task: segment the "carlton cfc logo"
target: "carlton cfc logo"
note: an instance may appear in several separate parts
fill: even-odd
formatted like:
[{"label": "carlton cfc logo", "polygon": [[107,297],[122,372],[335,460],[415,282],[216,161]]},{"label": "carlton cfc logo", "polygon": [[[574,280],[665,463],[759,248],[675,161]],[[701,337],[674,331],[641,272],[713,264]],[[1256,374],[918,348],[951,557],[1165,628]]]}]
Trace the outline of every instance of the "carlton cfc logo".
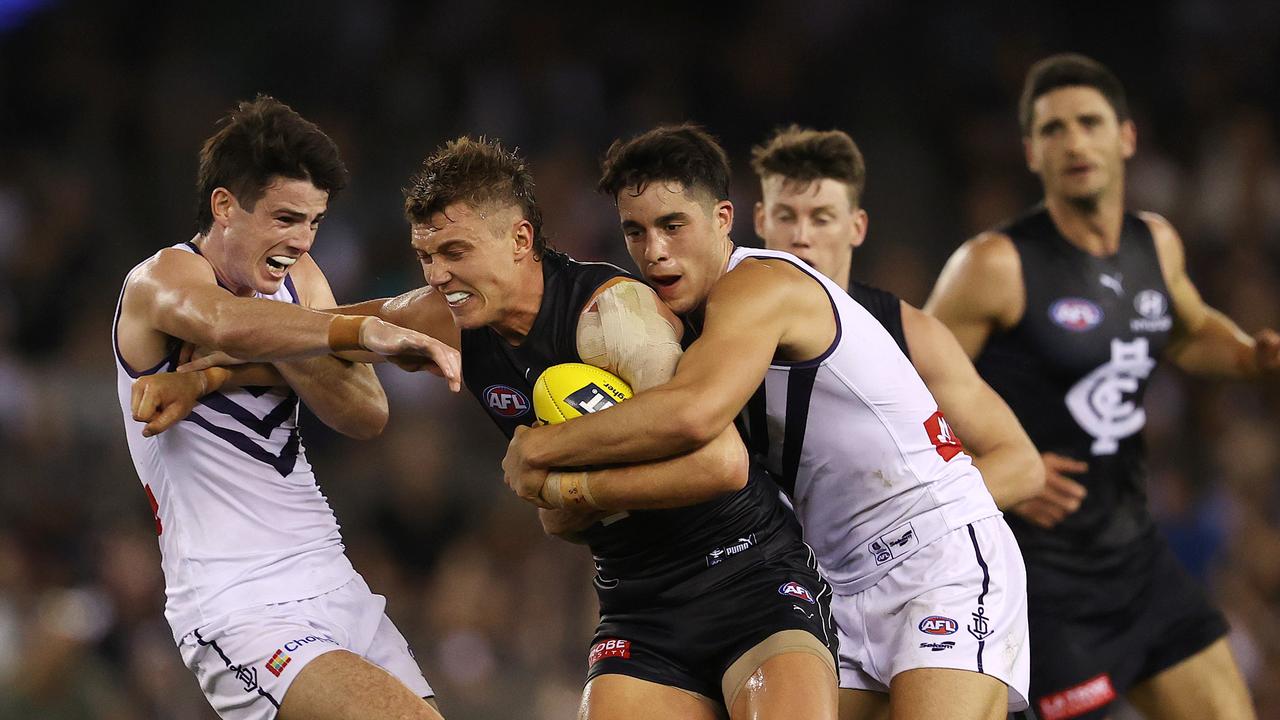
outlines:
[{"label": "carlton cfc logo", "polygon": [[483,394],[485,405],[495,414],[503,417],[514,418],[526,414],[529,410],[530,402],[522,393],[506,385],[492,385],[485,389]]}]

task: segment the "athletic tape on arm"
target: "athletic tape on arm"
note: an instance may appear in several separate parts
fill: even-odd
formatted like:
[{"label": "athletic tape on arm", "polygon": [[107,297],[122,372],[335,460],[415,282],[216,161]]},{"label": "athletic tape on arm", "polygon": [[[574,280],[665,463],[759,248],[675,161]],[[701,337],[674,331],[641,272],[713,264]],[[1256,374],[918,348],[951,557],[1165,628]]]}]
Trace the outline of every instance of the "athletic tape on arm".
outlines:
[{"label": "athletic tape on arm", "polygon": [[651,289],[637,281],[623,281],[604,289],[580,316],[576,337],[578,353],[584,362],[613,372],[629,383],[636,392],[663,384],[673,376],[682,352],[676,330],[658,310],[659,300]]}]

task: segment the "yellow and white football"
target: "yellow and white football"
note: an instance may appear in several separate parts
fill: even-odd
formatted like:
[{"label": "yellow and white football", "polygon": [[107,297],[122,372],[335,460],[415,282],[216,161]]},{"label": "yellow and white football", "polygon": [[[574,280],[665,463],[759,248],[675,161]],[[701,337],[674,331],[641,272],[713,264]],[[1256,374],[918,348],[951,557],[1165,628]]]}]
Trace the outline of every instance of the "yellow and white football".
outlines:
[{"label": "yellow and white football", "polygon": [[533,403],[536,416],[542,423],[555,424],[610,407],[632,396],[632,390],[624,381],[609,372],[591,365],[580,363],[564,363],[547,368],[535,382]]}]

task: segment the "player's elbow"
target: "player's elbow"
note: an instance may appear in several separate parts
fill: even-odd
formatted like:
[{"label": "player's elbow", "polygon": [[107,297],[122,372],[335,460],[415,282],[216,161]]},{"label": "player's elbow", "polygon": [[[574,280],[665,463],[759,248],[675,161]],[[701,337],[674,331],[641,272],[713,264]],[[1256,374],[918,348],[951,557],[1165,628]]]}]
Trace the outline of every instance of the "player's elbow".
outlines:
[{"label": "player's elbow", "polygon": [[341,427],[335,429],[348,437],[358,440],[368,440],[378,437],[384,430],[389,418],[389,412],[385,400],[381,405],[364,409],[357,416],[352,418]]},{"label": "player's elbow", "polygon": [[668,441],[671,445],[672,452],[685,452],[702,447],[713,441],[723,432],[725,424],[717,424],[716,420],[706,408],[694,403],[686,403],[670,417],[667,425]]}]

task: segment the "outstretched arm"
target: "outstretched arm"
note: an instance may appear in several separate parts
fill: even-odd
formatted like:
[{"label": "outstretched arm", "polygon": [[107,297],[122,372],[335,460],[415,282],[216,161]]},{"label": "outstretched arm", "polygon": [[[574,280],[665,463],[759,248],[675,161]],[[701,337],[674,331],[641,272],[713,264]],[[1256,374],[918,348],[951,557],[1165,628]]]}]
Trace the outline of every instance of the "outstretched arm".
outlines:
[{"label": "outstretched arm", "polygon": [[1184,247],[1176,231],[1164,218],[1152,213],[1144,213],[1143,218],[1148,224],[1154,237],[1163,275],[1170,294],[1175,323],[1174,341],[1167,350],[1168,357],[1183,370],[1192,374],[1240,378],[1253,378],[1280,370],[1280,336],[1273,329],[1265,329],[1250,336],[1224,314],[1206,304],[1186,272]]},{"label": "outstretched arm", "polygon": [[323,355],[336,350],[368,350],[382,355],[413,354],[438,358],[452,370],[456,366],[433,338],[375,319],[324,313],[285,303],[235,296],[218,285],[211,266],[201,257],[175,249],[165,249],[145,263],[131,276],[124,293],[119,329],[122,353],[126,347],[163,345],[165,337],[174,338],[202,347],[215,348],[243,360],[272,361]]},{"label": "outstretched arm", "polygon": [[901,301],[902,322],[908,345],[912,350],[912,362],[945,416],[970,453],[998,507],[1006,509],[1040,492],[1045,482],[1045,471],[1040,455],[1008,405],[979,375],[957,340],[941,321]]}]

